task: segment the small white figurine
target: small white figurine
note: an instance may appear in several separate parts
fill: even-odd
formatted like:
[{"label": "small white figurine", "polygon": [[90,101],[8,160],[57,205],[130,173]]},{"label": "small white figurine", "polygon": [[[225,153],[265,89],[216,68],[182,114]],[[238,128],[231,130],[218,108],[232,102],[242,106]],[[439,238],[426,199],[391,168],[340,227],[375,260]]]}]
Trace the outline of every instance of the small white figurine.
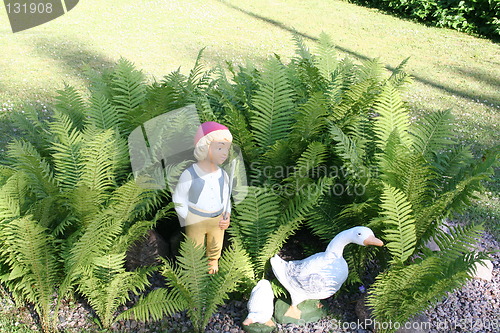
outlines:
[{"label": "small white figurine", "polygon": [[251,295],[247,306],[249,313],[247,317],[243,323],[243,325],[249,325],[255,323],[259,323],[264,324],[271,327],[276,326],[272,320],[274,309],[274,296],[273,291],[271,285],[269,281],[264,279],[259,281],[256,286],[252,290]]},{"label": "small white figurine", "polygon": [[371,245],[382,246],[383,242],[375,237],[371,229],[364,227],[355,227],[344,231],[335,236],[328,246],[325,252],[318,253],[302,260],[292,261],[287,262],[276,255],[270,260],[273,271],[276,277],[287,291],[291,294],[292,304],[284,315],[293,318],[300,319],[301,313],[297,306],[303,301],[311,299],[318,300],[328,298],[338,291],[347,278],[348,274],[348,267],[346,261],[342,256],[344,247],[348,244],[353,243],[360,245]]}]

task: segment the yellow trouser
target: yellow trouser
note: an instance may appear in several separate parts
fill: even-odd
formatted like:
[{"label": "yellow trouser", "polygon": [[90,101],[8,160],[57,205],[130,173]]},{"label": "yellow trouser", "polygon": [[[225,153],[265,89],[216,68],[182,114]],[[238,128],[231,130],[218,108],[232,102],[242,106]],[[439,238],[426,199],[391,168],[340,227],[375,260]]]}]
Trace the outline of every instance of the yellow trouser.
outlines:
[{"label": "yellow trouser", "polygon": [[218,216],[211,218],[199,216],[189,211],[186,220],[186,236],[193,239],[196,244],[201,245],[206,245],[206,254],[208,259],[220,259],[224,236],[224,230],[220,230],[219,223],[222,218],[222,214]]}]

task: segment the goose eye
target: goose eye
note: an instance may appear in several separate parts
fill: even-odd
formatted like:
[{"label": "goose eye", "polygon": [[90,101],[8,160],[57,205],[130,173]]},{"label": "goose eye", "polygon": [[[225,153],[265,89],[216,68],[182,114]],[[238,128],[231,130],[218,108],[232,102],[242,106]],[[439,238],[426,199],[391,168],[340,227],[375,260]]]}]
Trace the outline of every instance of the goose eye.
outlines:
[{"label": "goose eye", "polygon": [[356,235],[361,236],[362,235],[361,232],[357,232],[359,233]]}]

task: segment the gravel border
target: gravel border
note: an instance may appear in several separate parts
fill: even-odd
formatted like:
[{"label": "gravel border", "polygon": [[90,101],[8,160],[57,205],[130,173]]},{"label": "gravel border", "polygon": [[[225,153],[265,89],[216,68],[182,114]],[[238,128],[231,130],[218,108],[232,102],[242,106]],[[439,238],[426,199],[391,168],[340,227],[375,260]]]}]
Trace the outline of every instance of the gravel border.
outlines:
[{"label": "gravel border", "polygon": [[[491,333],[500,332],[499,322],[500,318],[500,252],[492,253],[493,273],[492,281],[487,281],[475,278],[469,281],[460,289],[447,294],[445,298],[432,308],[423,313],[422,320],[427,323],[424,330],[407,330],[403,332],[427,332],[431,333],[444,332]],[[320,321],[302,326],[291,324],[284,325],[278,324],[275,332],[309,333],[344,332],[367,333],[372,332],[359,322],[355,310],[357,298],[362,297],[362,293],[350,294],[343,293],[329,298],[325,302],[330,315]],[[88,304],[81,300],[75,301],[64,301],[59,312],[59,328],[63,331],[69,333],[95,332],[100,330],[93,320],[95,316]],[[174,332],[191,332],[192,326],[185,312],[181,312],[157,322],[146,323],[129,320],[116,322],[111,328],[111,332],[157,333]],[[247,313],[245,301],[231,300],[221,307],[217,313],[212,317],[205,331],[207,333],[243,333],[241,323],[245,318]],[[10,314],[16,317],[19,324],[24,324],[34,331],[39,331],[38,321],[32,308],[26,307],[18,309],[10,299],[0,296],[0,305],[3,313]],[[494,251],[500,249],[500,244],[489,234],[485,232],[477,246],[479,250]],[[161,277],[155,276],[152,281],[153,285],[162,285]],[[341,318],[341,323],[334,318]],[[128,309],[124,306],[122,310]]]}]

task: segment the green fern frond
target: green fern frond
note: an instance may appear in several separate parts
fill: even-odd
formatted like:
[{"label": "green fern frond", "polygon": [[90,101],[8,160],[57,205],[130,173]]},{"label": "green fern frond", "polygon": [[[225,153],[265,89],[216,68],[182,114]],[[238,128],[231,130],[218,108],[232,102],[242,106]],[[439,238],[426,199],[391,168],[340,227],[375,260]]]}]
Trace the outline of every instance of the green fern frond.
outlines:
[{"label": "green fern frond", "polygon": [[[51,316],[52,304],[55,298],[54,293],[60,278],[61,270],[60,258],[58,256],[58,245],[55,240],[48,232],[29,216],[26,216],[12,221],[1,231],[5,238],[3,242],[4,243],[0,250],[7,263],[10,265],[12,274],[18,272],[15,278],[18,283],[7,282],[7,285],[15,289],[13,291],[34,304],[36,310],[40,316],[44,330],[49,331],[54,329]],[[12,275],[10,279],[15,279]]]},{"label": "green fern frond", "polygon": [[[257,181],[252,183],[266,186],[278,182],[289,175],[291,169],[293,169],[291,165],[296,161],[293,155],[296,151],[290,141],[286,139],[282,139],[275,142],[272,146],[268,147],[266,152],[260,156],[260,158],[255,161],[250,172],[250,176]],[[254,177],[254,172],[256,175],[265,176],[260,178]],[[272,170],[275,172],[262,172],[262,170]]]},{"label": "green fern frond", "polygon": [[197,244],[191,239],[187,237],[180,247],[179,252],[179,257],[177,257],[177,262],[180,274],[179,275],[180,281],[185,284],[186,288],[189,292],[189,297],[191,302],[201,308],[206,305],[206,298],[207,296],[204,292],[209,283],[210,278],[208,272],[207,260],[205,256],[206,251],[204,247]]},{"label": "green fern frond", "polygon": [[26,209],[25,202],[29,197],[29,190],[28,186],[29,182],[27,178],[23,172],[17,172],[9,177],[0,189],[0,221],[21,216],[21,215]]},{"label": "green fern frond", "polygon": [[[483,256],[472,253],[462,253],[459,257],[450,258],[434,255],[427,257],[408,266],[393,266],[387,271],[377,276],[376,281],[372,286],[367,299],[367,305],[373,308],[374,319],[380,322],[397,322],[403,324],[416,314],[421,312],[439,301],[446,293],[462,285],[469,277],[474,266]],[[395,332],[394,324],[392,329],[383,330],[383,332]]]},{"label": "green fern frond", "polygon": [[457,225],[449,228],[448,232],[438,229],[434,239],[440,250],[438,255],[449,260],[454,260],[460,257],[465,253],[471,252],[481,236],[484,229],[482,225],[475,225],[474,224],[463,226]]},{"label": "green fern frond", "polygon": [[164,191],[158,191],[146,189],[141,187],[132,179],[119,187],[111,194],[109,203],[108,204],[108,209],[113,218],[126,222],[130,222],[136,219],[142,219],[150,212],[159,207],[161,199],[164,195]]},{"label": "green fern frond", "polygon": [[[33,216],[33,217],[41,226],[50,230],[59,230],[65,226],[59,224],[66,222],[64,217],[67,215],[67,211],[64,206],[65,206],[64,200],[58,195],[54,195],[38,200],[32,203],[26,213]],[[58,234],[53,232],[53,236]]]},{"label": "green fern frond", "polygon": [[442,182],[446,183],[439,185],[445,185],[450,183],[444,181],[450,178],[454,179],[472,164],[473,160],[473,156],[469,146],[461,146],[456,146],[449,150],[442,151],[438,153],[433,154],[432,166],[438,172],[441,177]]},{"label": "green fern frond", "polygon": [[214,122],[220,121],[215,114],[210,104],[208,97],[204,94],[201,95],[196,95],[195,100],[195,101],[200,119],[200,123],[211,121],[216,121]]},{"label": "green fern frond", "polygon": [[29,181],[26,184],[37,199],[41,199],[57,193],[57,189],[55,176],[50,164],[46,159],[41,156],[32,144],[21,140],[15,140],[8,144],[8,148],[7,155],[11,161],[12,167],[24,173],[24,178]]},{"label": "green fern frond", "polygon": [[440,111],[432,113],[426,116],[418,123],[412,126],[411,134],[413,138],[413,150],[418,153],[428,156],[433,152],[437,152],[453,143],[452,136],[452,127],[453,117],[450,110],[445,111]]},{"label": "green fern frond", "polygon": [[251,270],[248,258],[244,250],[234,245],[225,250],[219,262],[219,272],[212,275],[208,274],[207,260],[205,256],[205,248],[195,243],[188,237],[180,246],[180,254],[177,258],[177,265],[165,260],[162,273],[166,278],[167,288],[161,288],[151,292],[147,296],[140,299],[133,308],[121,314],[117,319],[132,318],[139,320],[157,320],[166,315],[171,315],[179,311],[186,310],[196,332],[203,332],[211,317],[216,310],[228,297],[229,293],[234,292],[245,276],[251,277]]},{"label": "green fern frond", "polygon": [[401,161],[399,175],[400,173],[401,188],[414,208],[414,210],[429,204],[432,199],[435,188],[434,184],[434,180],[436,176],[435,173],[427,161],[420,155],[411,154],[408,158]]},{"label": "green fern frond", "polygon": [[434,196],[436,174],[432,167],[420,153],[414,153],[409,151],[407,147],[398,144],[398,138],[391,136],[387,144],[385,153],[380,154],[380,167],[382,174],[382,180],[394,187],[399,189],[405,194],[412,205],[413,209],[417,211],[422,207],[428,205]]},{"label": "green fern frond", "polygon": [[233,135],[233,142],[242,148],[242,152],[245,156],[245,160],[256,160],[259,155],[254,143],[254,139],[252,133],[249,128],[249,119],[245,115],[245,113],[228,102],[224,102],[224,107],[225,113],[224,117],[224,121],[227,125]]},{"label": "green fern frond", "polygon": [[412,77],[404,70],[406,70],[406,66],[410,58],[409,56],[408,58],[404,59],[393,71],[392,69],[392,73],[388,81],[391,85],[400,91],[402,91],[408,86],[412,83]]},{"label": "green fern frond", "polygon": [[385,67],[378,57],[373,59],[368,59],[363,61],[361,65],[358,66],[359,70],[359,73],[358,77],[360,81],[368,80],[374,82],[382,82],[382,75],[385,71]]},{"label": "green fern frond", "polygon": [[380,149],[384,149],[390,135],[396,130],[403,144],[409,147],[411,143],[411,138],[408,132],[409,128],[409,114],[401,98],[400,94],[394,87],[389,84],[386,84],[377,99],[374,105],[374,112],[379,115],[376,118],[374,130],[377,136],[377,143]]},{"label": "green fern frond", "polygon": [[91,126],[95,127],[99,129],[120,129],[123,125],[123,120],[118,112],[116,106],[111,103],[108,98],[101,94],[95,93],[90,97],[90,105],[86,114],[86,127]]},{"label": "green fern frond", "polygon": [[65,200],[64,205],[69,208],[70,214],[67,218],[71,219],[65,222],[70,223],[76,222],[77,225],[81,226],[85,226],[91,223],[100,215],[102,211],[102,207],[96,197],[98,195],[85,186],[78,186],[73,189],[61,195],[62,200]]},{"label": "green fern frond", "polygon": [[332,179],[324,177],[315,182],[300,189],[290,198],[289,198],[278,219],[278,228],[269,236],[265,246],[262,249],[257,259],[258,267],[265,267],[269,259],[276,254],[288,238],[297,231],[307,217],[318,204],[320,199],[325,195],[332,183]]},{"label": "green fern frond", "polygon": [[199,52],[196,59],[195,63],[193,67],[190,71],[189,75],[187,78],[187,89],[193,93],[196,89],[202,89],[208,85],[209,78],[210,76],[209,72],[204,70],[204,66],[201,62],[203,52],[206,48],[202,48]]},{"label": "green fern frond", "polygon": [[121,133],[126,136],[131,129],[135,128],[134,124],[131,123],[134,118],[133,112],[145,101],[146,96],[145,75],[140,71],[135,69],[135,66],[130,62],[122,58],[117,63],[113,72],[113,89],[114,95],[112,101],[116,106],[117,111],[121,114],[122,119],[126,120],[128,124],[132,124],[133,125],[124,126],[127,128],[120,128]]},{"label": "green fern frond", "polygon": [[343,162],[349,177],[357,183],[360,182],[364,183],[363,179],[369,174],[363,162],[364,156],[364,151],[358,147],[358,143],[347,135],[338,127],[332,123],[329,132],[332,139],[336,141],[334,149],[337,154],[342,160]]},{"label": "green fern frond", "polygon": [[124,234],[120,235],[112,249],[113,252],[118,253],[127,251],[130,247],[133,244],[142,238],[146,235],[148,231],[155,227],[157,222],[161,219],[167,217],[172,217],[176,215],[173,202],[168,204],[168,205],[161,209],[157,211],[153,219],[149,220],[140,220],[135,222],[128,228]]},{"label": "green fern frond", "polygon": [[321,32],[319,36],[318,42],[317,55],[314,59],[315,64],[322,76],[327,80],[331,80],[333,74],[337,67],[339,62],[337,58],[335,47],[330,36],[324,32]]},{"label": "green fern frond", "polygon": [[225,250],[224,255],[219,261],[219,272],[211,276],[211,288],[208,290],[210,302],[207,309],[208,319],[217,309],[221,305],[229,299],[229,294],[237,290],[243,279],[252,280],[254,276],[250,259],[245,250],[233,242],[230,247]]},{"label": "green fern frond", "polygon": [[391,185],[398,188],[402,187],[400,179],[402,167],[401,166],[401,161],[410,159],[411,151],[401,142],[401,139],[397,130],[394,130],[389,136],[385,145],[385,149],[375,155],[377,164],[382,180]]},{"label": "green fern frond", "polygon": [[160,87],[162,88],[161,93],[166,93],[165,98],[161,97],[161,102],[166,104],[166,106],[171,105],[173,106],[166,111],[168,111],[184,106],[192,102],[191,98],[192,96],[189,92],[187,85],[188,78],[180,72],[180,67],[166,76],[165,76],[160,83]]},{"label": "green fern frond", "polygon": [[86,298],[89,303],[96,312],[100,320],[103,327],[109,328],[115,319],[115,312],[119,306],[130,300],[131,294],[136,294],[144,290],[147,284],[149,284],[147,277],[151,273],[151,269],[142,269],[130,272],[126,272],[124,268],[125,256],[124,252],[117,254],[108,254],[100,257],[96,257],[91,265],[82,269],[83,275],[79,282],[78,289]]},{"label": "green fern frond", "polygon": [[301,155],[298,159],[295,166],[295,170],[289,179],[294,180],[298,180],[311,175],[309,173],[316,173],[316,176],[321,176],[320,172],[318,169],[325,163],[328,156],[327,151],[327,147],[323,143],[314,141],[309,144],[307,148]]},{"label": "green fern frond", "polygon": [[52,147],[53,153],[52,155],[55,172],[54,176],[61,191],[65,192],[74,189],[81,177],[82,158],[80,149],[82,145],[83,139],[82,133],[74,128],[70,118],[62,113],[55,114],[55,121],[50,123],[50,129],[54,136]]},{"label": "green fern frond", "polygon": [[30,105],[26,105],[21,112],[17,111],[11,112],[9,116],[13,126],[21,133],[24,141],[29,142],[37,149],[41,156],[46,157],[49,153],[48,148],[51,137],[47,127],[47,123],[44,118],[46,110],[41,111],[34,106]]},{"label": "green fern frond", "polygon": [[318,203],[320,199],[330,188],[334,180],[333,178],[327,177],[325,176],[310,184],[304,185],[298,188],[295,188],[295,193],[285,193],[289,196],[286,201],[286,205],[279,216],[278,223],[280,225],[285,224],[304,219]]},{"label": "green fern frond", "polygon": [[156,82],[147,87],[143,111],[141,114],[136,114],[137,118],[132,123],[139,125],[157,116],[184,106],[188,104],[188,100],[183,92],[182,88],[170,85],[168,80],[162,83]]},{"label": "green fern frond", "polygon": [[61,285],[61,293],[64,294],[68,291],[77,279],[81,278],[82,270],[86,267],[90,267],[95,258],[106,254],[107,250],[111,248],[122,231],[123,225],[120,221],[112,218],[107,214],[102,214],[99,216],[94,216],[92,223],[89,223],[84,229],[79,231],[76,239],[71,238],[67,242],[68,250],[67,257],[65,261],[66,271],[66,275],[64,280]]},{"label": "green fern frond", "polygon": [[303,104],[298,108],[298,112],[296,114],[291,135],[294,141],[302,143],[309,142],[314,140],[318,141],[320,136],[322,135],[327,124],[326,122],[327,110],[327,100],[323,93],[318,93],[311,94],[311,97]]},{"label": "green fern frond", "polygon": [[328,196],[325,196],[318,201],[318,205],[315,209],[315,214],[312,214],[306,221],[307,226],[309,227],[313,234],[326,241],[330,241],[337,233],[345,229],[343,224],[339,221],[334,221],[334,219],[342,209],[342,205],[333,198]]},{"label": "green fern frond", "polygon": [[137,302],[135,303],[133,307],[123,312],[117,316],[116,320],[132,319],[145,322],[150,320],[153,321],[158,321],[162,319],[166,316],[172,315],[177,312],[185,310],[187,306],[184,299],[177,294],[164,288],[160,288],[152,291],[145,296],[141,296]]},{"label": "green fern frond", "polygon": [[83,99],[78,91],[73,87],[65,84],[64,90],[57,90],[58,96],[55,97],[57,101],[55,105],[56,110],[68,116],[75,127],[75,128],[80,130],[83,129],[85,120],[86,112],[87,108]]},{"label": "green fern frond", "polygon": [[[408,320],[415,314],[425,310],[432,302],[436,302],[438,297],[443,295],[447,291],[451,290],[458,284],[450,279],[437,278],[436,270],[441,266],[440,261],[435,258],[428,258],[420,263],[407,266],[398,266],[378,275],[375,282],[372,286],[367,298],[367,305],[373,309],[373,314],[375,319],[380,322],[387,322],[404,324]],[[394,332],[395,328],[383,330],[383,332]],[[452,282],[452,284],[446,285],[442,282]]]},{"label": "green fern frond", "polygon": [[104,285],[110,284],[114,276],[114,275],[125,272],[124,263],[125,265],[125,253],[120,253],[111,254],[109,253],[102,256],[98,256],[93,259],[91,265],[94,277],[101,283]]},{"label": "green fern frond", "polygon": [[233,222],[231,228],[227,231],[241,242],[243,246],[252,260],[257,272],[263,272],[263,266],[258,267],[256,258],[258,257],[268,240],[269,236],[277,227],[277,218],[276,213],[279,209],[279,203],[275,195],[264,190],[265,189],[254,187],[249,187],[247,195],[243,201],[235,207],[235,213],[232,217]]},{"label": "green fern frond", "polygon": [[78,185],[89,189],[93,194],[97,203],[102,204],[108,198],[115,183],[115,176],[113,173],[113,158],[115,151],[114,130],[108,130],[95,134],[95,136],[85,141],[80,151],[82,164],[80,179]]},{"label": "green fern frond", "polygon": [[372,209],[372,203],[369,201],[358,203],[345,204],[325,195],[319,202],[317,207],[315,207],[314,212],[306,221],[307,224],[315,235],[328,242],[333,239],[335,235],[354,226],[362,225],[366,223],[370,216],[370,209]]},{"label": "green fern frond", "polygon": [[294,32],[292,36],[296,49],[295,50],[296,55],[302,60],[311,61],[313,57],[309,49],[305,43],[303,38],[298,32]]},{"label": "green fern frond", "polygon": [[339,63],[336,69],[331,76],[333,76],[326,91],[329,98],[330,105],[334,107],[340,104],[343,100],[343,95],[354,83],[358,82],[357,77],[358,73],[358,69],[349,57],[344,57]]},{"label": "green fern frond", "polygon": [[16,172],[13,167],[9,167],[6,165],[0,165],[0,186],[3,186],[7,182],[9,178],[15,174]]},{"label": "green fern frond", "polygon": [[[339,99],[339,102],[334,105],[332,109],[332,119],[339,124],[341,128],[347,127],[356,115],[366,114],[372,107],[375,96],[374,81],[369,78],[357,81],[349,84],[345,87],[339,86],[338,89],[342,89],[341,91],[335,90],[330,90],[330,98]],[[335,96],[331,94],[338,94]]]},{"label": "green fern frond", "polygon": [[481,180],[485,180],[493,174],[493,168],[498,165],[499,148],[485,153],[480,161],[474,161],[471,157],[469,149],[458,149],[451,152],[441,165],[438,165],[439,171],[443,173],[439,188],[441,192],[453,190],[458,187],[461,182],[466,179],[471,178],[471,182],[466,187],[464,192],[456,203],[464,203],[466,206],[470,205],[470,199],[474,199],[475,195],[474,191],[480,191],[483,189]]},{"label": "green fern frond", "polygon": [[271,146],[278,140],[286,137],[293,122],[293,91],[287,80],[286,69],[280,61],[272,57],[266,62],[264,70],[261,77],[259,90],[253,96],[253,105],[255,109],[250,120],[250,124],[253,129],[255,139],[259,147],[264,148]]},{"label": "green fern frond", "polygon": [[481,181],[489,179],[494,172],[494,168],[498,166],[500,151],[496,150],[493,150],[486,153],[480,161],[471,165],[453,178],[449,179],[443,190],[451,189],[453,191],[459,190],[450,205],[450,210],[457,213],[463,212],[464,209],[472,204],[472,199],[477,199],[477,193],[483,191],[484,187]]},{"label": "green fern frond", "polygon": [[404,193],[397,189],[389,185],[385,185],[384,190],[381,197],[382,201],[380,205],[381,211],[386,227],[384,230],[385,238],[387,241],[387,247],[391,253],[392,257],[392,262],[396,264],[404,264],[407,259],[414,253],[416,244],[415,221],[410,203]]},{"label": "green fern frond", "polygon": [[128,143],[126,138],[122,137],[118,131],[114,130],[113,133],[114,136],[112,141],[109,143],[113,146],[109,148],[111,153],[112,169],[111,173],[114,175],[114,185],[123,184],[131,174],[131,168]]},{"label": "green fern frond", "polygon": [[[294,234],[301,226],[304,221],[300,219],[296,219],[287,223],[279,225],[279,227],[271,234],[270,234],[266,243],[259,255],[256,259],[257,267],[265,268],[268,263],[269,263],[269,259],[279,252],[279,251],[283,246],[288,238]],[[257,270],[256,275],[257,277],[262,276]]]}]

